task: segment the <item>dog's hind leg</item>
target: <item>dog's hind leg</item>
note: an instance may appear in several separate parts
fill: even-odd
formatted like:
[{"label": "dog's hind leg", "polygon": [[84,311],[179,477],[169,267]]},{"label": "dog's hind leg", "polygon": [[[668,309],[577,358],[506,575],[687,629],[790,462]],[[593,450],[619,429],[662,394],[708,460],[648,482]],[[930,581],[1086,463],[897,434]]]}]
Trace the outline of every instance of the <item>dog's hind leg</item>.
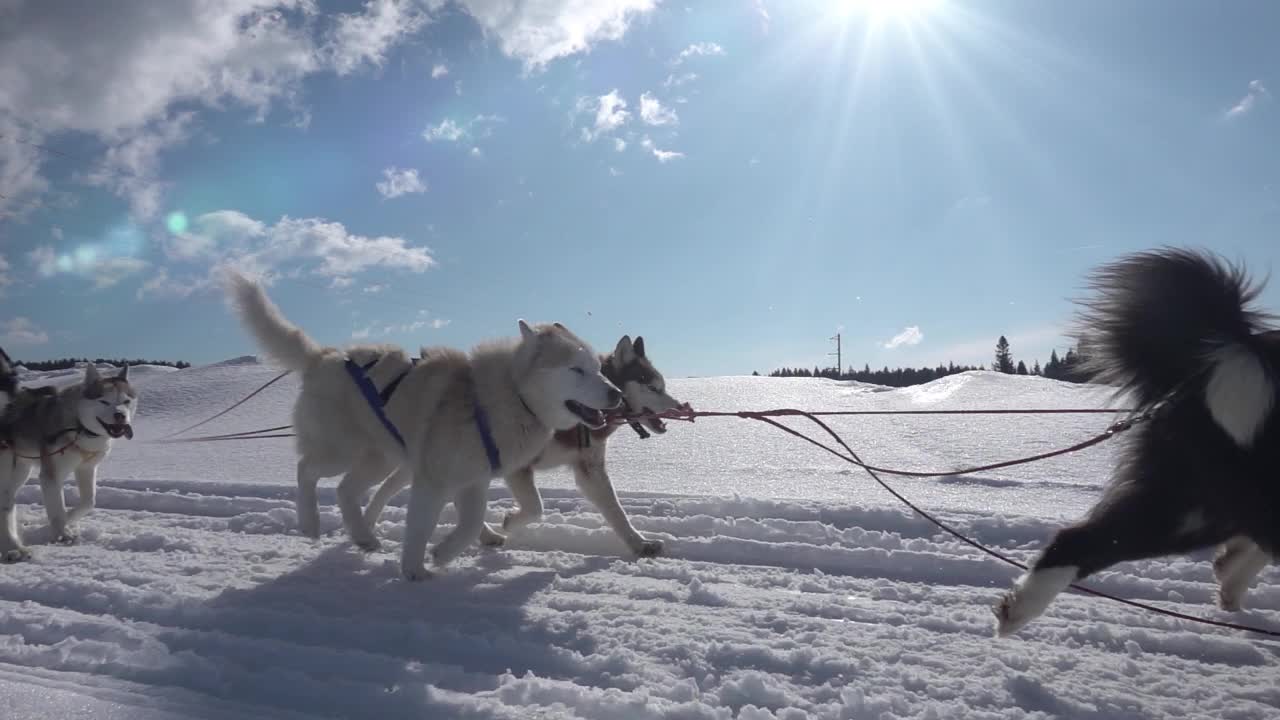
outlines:
[{"label": "dog's hind leg", "polygon": [[995,610],[998,636],[1007,636],[1017,631],[1043,613],[1056,596],[1074,582],[1093,573],[1121,562],[1188,552],[1223,542],[1231,533],[1225,528],[1211,523],[1191,499],[1175,494],[1176,483],[1158,485],[1149,479],[1142,484],[1131,482],[1113,488],[1082,522],[1060,530],[1011,591],[1005,594]]},{"label": "dog's hind leg", "polygon": [[487,482],[475,482],[465,486],[455,495],[454,502],[458,517],[457,525],[432,551],[434,565],[444,566],[460,555],[464,549],[477,540],[486,524],[484,520],[487,504]]},{"label": "dog's hind leg", "polygon": [[663,545],[660,540],[645,538],[631,523],[619,500],[606,470],[603,457],[587,457],[580,460],[574,464],[574,473],[577,486],[586,498],[594,505],[617,535],[623,540],[634,554],[640,557],[653,557],[662,553]]},{"label": "dog's hind leg", "polygon": [[1219,584],[1218,599],[1220,608],[1229,611],[1241,610],[1243,598],[1249,586],[1258,574],[1271,560],[1271,555],[1246,537],[1235,536],[1222,545],[1213,562],[1214,575]]},{"label": "dog's hind leg", "polygon": [[337,500],[347,532],[353,543],[366,552],[372,552],[380,549],[380,544],[365,519],[361,507],[361,502],[368,489],[388,475],[389,464],[376,449],[364,453],[342,479],[337,488]]},{"label": "dog's hind leg", "polygon": [[410,484],[412,478],[405,465],[401,465],[382,483],[364,509],[364,521],[371,528],[375,527],[389,500]]},{"label": "dog's hind leg", "polygon": [[438,522],[439,516],[448,498],[445,489],[431,484],[441,481],[437,478],[419,475],[415,473],[408,505],[404,536],[401,552],[401,573],[408,581],[420,581],[432,576],[425,566],[426,546]]},{"label": "dog's hind leg", "polygon": [[30,552],[22,544],[20,535],[16,499],[18,492],[29,476],[31,466],[25,462],[6,453],[0,455],[0,562],[10,563],[17,562],[30,558]]}]

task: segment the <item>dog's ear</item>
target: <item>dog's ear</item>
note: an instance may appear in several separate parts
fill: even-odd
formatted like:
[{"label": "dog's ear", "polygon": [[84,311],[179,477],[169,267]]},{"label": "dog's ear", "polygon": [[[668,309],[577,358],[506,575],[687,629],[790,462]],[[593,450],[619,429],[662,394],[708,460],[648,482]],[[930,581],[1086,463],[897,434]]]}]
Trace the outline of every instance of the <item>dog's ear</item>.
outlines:
[{"label": "dog's ear", "polygon": [[532,339],[536,334],[535,332],[524,319],[518,319],[518,325],[523,339],[528,340]]},{"label": "dog's ear", "polygon": [[13,361],[1,347],[0,350],[0,371],[5,372],[12,372]]},{"label": "dog's ear", "polygon": [[95,364],[91,362],[86,363],[84,381],[86,385],[97,385],[100,381],[100,376]]},{"label": "dog's ear", "polygon": [[127,363],[123,365],[121,372],[117,376],[115,376],[121,380],[128,381],[128,373],[129,367]]},{"label": "dog's ear", "polygon": [[616,366],[623,367],[634,359],[634,349],[631,339],[628,334],[621,337],[616,346],[613,355],[613,359]]},{"label": "dog's ear", "polygon": [[643,337],[638,335],[634,343],[634,350],[636,355],[641,358],[645,358],[646,356]]},{"label": "dog's ear", "polygon": [[558,329],[561,330],[567,330],[567,329],[562,323],[558,322],[553,322],[553,326]]}]

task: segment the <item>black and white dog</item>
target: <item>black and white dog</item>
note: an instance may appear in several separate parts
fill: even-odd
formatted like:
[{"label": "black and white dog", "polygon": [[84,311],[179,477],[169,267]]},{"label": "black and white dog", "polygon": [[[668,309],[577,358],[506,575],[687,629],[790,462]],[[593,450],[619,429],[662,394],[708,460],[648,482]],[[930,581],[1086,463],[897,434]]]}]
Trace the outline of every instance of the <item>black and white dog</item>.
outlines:
[{"label": "black and white dog", "polygon": [[1264,328],[1265,316],[1250,307],[1260,291],[1243,270],[1205,253],[1176,248],[1134,254],[1097,270],[1091,285],[1098,295],[1084,304],[1078,335],[1093,378],[1131,393],[1137,405],[1152,414],[1128,433],[1114,476],[1101,499],[1080,522],[1061,530],[996,608],[998,636],[1013,634],[1044,612],[1055,596],[1077,580],[1121,562],[1190,552],[1228,542],[1215,562],[1223,607],[1238,606],[1240,593],[1280,548],[1280,421],[1274,411],[1280,390],[1280,332]]}]

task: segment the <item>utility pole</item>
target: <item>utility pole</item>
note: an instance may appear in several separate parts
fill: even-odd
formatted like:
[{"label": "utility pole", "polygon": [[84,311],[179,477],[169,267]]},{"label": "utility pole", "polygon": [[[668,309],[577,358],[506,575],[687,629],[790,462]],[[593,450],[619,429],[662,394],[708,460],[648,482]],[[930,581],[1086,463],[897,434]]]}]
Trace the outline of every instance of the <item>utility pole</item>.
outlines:
[{"label": "utility pole", "polygon": [[837,333],[835,336],[828,339],[836,341],[837,349],[835,353],[828,353],[828,356],[833,355],[837,356],[837,364],[836,368],[838,377],[843,375],[843,370],[841,348],[841,334]]}]

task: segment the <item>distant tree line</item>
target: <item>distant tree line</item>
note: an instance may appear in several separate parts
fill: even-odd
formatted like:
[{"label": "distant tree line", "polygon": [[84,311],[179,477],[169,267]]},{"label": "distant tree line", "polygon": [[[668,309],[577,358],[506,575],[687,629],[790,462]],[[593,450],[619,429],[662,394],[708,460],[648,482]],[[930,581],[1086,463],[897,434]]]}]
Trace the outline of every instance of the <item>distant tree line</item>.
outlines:
[{"label": "distant tree line", "polygon": [[[839,380],[851,380],[893,387],[903,387],[926,383],[949,375],[987,368],[949,363],[935,367],[913,368],[901,368],[873,370],[866,364],[861,371],[850,367],[842,372],[836,367],[792,368],[780,368],[769,373],[769,377],[815,377]],[[1008,339],[1001,335],[996,344],[994,361],[989,369],[1007,374],[1032,375],[1081,384],[1087,380],[1081,368],[1084,357],[1078,348],[1069,348],[1062,358],[1053,350],[1047,363],[1043,365],[1037,359],[1029,369],[1023,360],[1015,362]]]},{"label": "distant tree line", "polygon": [[48,371],[68,369],[91,362],[97,365],[109,364],[118,367],[127,364],[131,366],[143,364],[173,367],[179,369],[190,367],[190,363],[183,361],[145,360],[141,359],[111,359],[97,358],[91,361],[86,358],[62,358],[53,360],[41,361],[15,361],[15,363],[33,371]]}]

